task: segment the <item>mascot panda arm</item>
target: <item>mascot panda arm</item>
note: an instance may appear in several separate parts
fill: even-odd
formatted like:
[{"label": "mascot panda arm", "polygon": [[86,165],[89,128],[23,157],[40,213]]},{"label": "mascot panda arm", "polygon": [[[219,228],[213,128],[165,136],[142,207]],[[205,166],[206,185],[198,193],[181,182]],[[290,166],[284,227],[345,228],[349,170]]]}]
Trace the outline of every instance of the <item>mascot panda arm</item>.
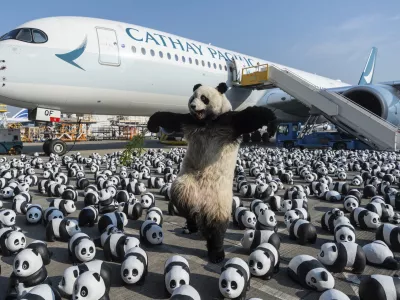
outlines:
[{"label": "mascot panda arm", "polygon": [[200,123],[193,118],[190,114],[183,114],[168,112],[156,112],[150,117],[148,122],[147,127],[150,132],[156,133],[159,131],[159,127],[165,128],[169,132],[178,132],[182,131],[182,124],[196,124]]}]

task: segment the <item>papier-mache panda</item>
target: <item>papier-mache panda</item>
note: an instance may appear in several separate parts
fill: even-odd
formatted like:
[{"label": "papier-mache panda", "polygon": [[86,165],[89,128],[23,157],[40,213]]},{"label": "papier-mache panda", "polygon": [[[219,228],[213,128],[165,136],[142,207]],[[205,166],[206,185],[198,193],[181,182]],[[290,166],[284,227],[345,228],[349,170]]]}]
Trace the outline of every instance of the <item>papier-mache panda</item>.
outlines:
[{"label": "papier-mache panda", "polygon": [[257,219],[258,217],[262,211],[269,210],[269,205],[265,203],[263,202],[265,201],[258,199],[254,199],[250,204],[250,211],[251,211],[256,215]]},{"label": "papier-mache panda", "polygon": [[59,210],[63,212],[64,216],[66,216],[76,211],[76,207],[74,202],[73,200],[55,199],[50,203],[50,207],[55,207],[59,209]]},{"label": "papier-mache panda", "polygon": [[109,293],[106,288],[105,283],[100,274],[95,272],[88,271],[81,274],[76,280],[74,284],[73,293],[71,299],[78,300],[86,300],[90,297],[97,300],[110,300]]},{"label": "papier-mache panda", "polygon": [[56,239],[64,242],[68,242],[73,235],[81,231],[77,221],[70,219],[65,218],[63,219],[56,218],[48,222],[47,226],[46,227],[46,240],[49,242],[54,242]]},{"label": "papier-mache panda", "polygon": [[396,225],[386,223],[381,225],[378,229],[376,233],[376,240],[380,240],[385,242],[393,251],[398,252],[400,251],[400,227]]},{"label": "papier-mache panda", "polygon": [[268,202],[271,208],[271,210],[276,211],[280,211],[280,210],[282,203],[282,198],[280,196],[274,195],[275,196],[271,196],[268,200]]},{"label": "papier-mache panda", "polygon": [[268,280],[272,277],[274,273],[278,273],[280,264],[280,256],[278,251],[272,244],[266,243],[262,243],[251,253],[248,259],[248,263],[250,270],[250,272],[253,276]]},{"label": "papier-mache panda", "polygon": [[25,248],[26,244],[26,238],[24,234],[21,230],[20,228],[12,227],[5,227],[0,229],[0,249],[2,256],[7,257],[7,256],[11,256],[17,253],[21,250]]},{"label": "papier-mache panda", "polygon": [[358,207],[353,210],[350,215],[350,221],[353,226],[357,226],[357,225],[362,229],[377,229],[381,224],[380,218],[379,215],[364,208]]},{"label": "papier-mache panda", "polygon": [[190,284],[190,269],[188,261],[183,257],[178,255],[174,255],[168,259],[165,263],[164,268],[164,282],[165,286],[166,294],[171,295],[174,291],[176,289],[183,285]]},{"label": "papier-mache panda", "polygon": [[107,292],[109,291],[111,284],[112,275],[112,271],[111,266],[104,262],[100,260],[93,260],[88,262],[69,267],[64,270],[63,275],[58,285],[58,289],[61,295],[65,298],[70,298],[73,292],[74,283],[79,276],[83,273],[89,271],[99,273],[103,280],[105,284]]},{"label": "papier-mache panda", "polygon": [[280,247],[280,238],[278,234],[273,231],[269,230],[259,230],[249,229],[244,232],[243,238],[241,239],[241,243],[244,249],[252,251],[258,246],[263,243],[269,243],[273,245],[278,251]]},{"label": "papier-mache panda", "polygon": [[73,235],[68,243],[68,249],[69,255],[72,259],[73,263],[78,263],[87,262],[91,260],[95,257],[96,253],[96,248],[93,241],[87,234],[81,232]]},{"label": "papier-mache panda", "polygon": [[233,220],[234,225],[238,227],[240,229],[252,228],[254,229],[256,225],[257,219],[257,218],[253,212],[252,212],[248,209],[244,207],[238,207],[235,212],[235,214]]},{"label": "papier-mache panda", "polygon": [[155,222],[159,225],[162,226],[163,222],[163,214],[160,208],[156,207],[152,207],[147,211],[146,218],[147,220],[151,220]]},{"label": "papier-mache panda", "polygon": [[393,217],[394,213],[393,207],[389,204],[386,204],[383,200],[381,201],[373,201],[373,200],[365,206],[366,209],[377,214],[381,219],[382,222],[388,222],[389,218]]},{"label": "papier-mache panda", "polygon": [[283,200],[280,207],[280,211],[284,212],[285,213],[286,211],[298,208],[302,208],[306,210],[308,210],[308,201],[304,199],[296,199],[290,200],[292,199],[286,199],[288,200]]},{"label": "papier-mache panda", "polygon": [[162,227],[153,221],[151,220],[147,220],[142,223],[140,231],[140,241],[144,243],[145,245],[149,246],[162,244],[164,236],[163,234]]},{"label": "papier-mache panda", "polygon": [[331,272],[335,273],[339,273],[343,272],[347,268],[351,268],[352,272],[357,274],[361,274],[364,270],[366,265],[366,255],[362,247],[356,243],[352,242],[345,242],[333,243],[329,242],[322,245],[319,253],[317,259]]},{"label": "papier-mache panda", "polygon": [[301,284],[303,287],[319,291],[320,292],[330,289],[334,288],[335,284],[335,280],[331,273],[327,271],[325,267],[315,258],[309,255],[297,255],[291,259],[287,268],[289,277],[293,280]]},{"label": "papier-mache panda", "polygon": [[368,276],[362,277],[359,287],[359,294],[360,300],[379,300],[400,299],[400,278],[397,276],[391,276],[376,274]]},{"label": "papier-mache panda", "polygon": [[58,291],[50,285],[48,284],[39,284],[33,288],[26,294],[19,299],[22,300],[61,300],[61,297]]},{"label": "papier-mache panda", "polygon": [[23,198],[19,198],[15,199],[14,197],[13,201],[12,208],[16,213],[25,215],[27,210],[29,206],[32,202],[32,200],[29,201]]},{"label": "papier-mache panda", "polygon": [[297,240],[300,245],[305,245],[307,242],[313,244],[316,242],[317,238],[317,232],[315,227],[313,224],[306,220],[300,219],[296,219],[291,222],[291,223],[288,229],[289,231],[289,235],[290,239],[295,240]]},{"label": "papier-mache panda", "polygon": [[[225,83],[220,83],[216,88],[199,84],[195,85],[188,103],[190,114],[178,114],[166,112],[158,112],[151,116],[147,125],[150,132],[158,132],[160,126],[168,131],[184,132],[185,138],[191,146],[187,148],[178,176],[173,182],[171,188],[171,200],[182,216],[186,218],[187,223],[196,223],[206,238],[209,257],[210,261],[217,263],[222,261],[225,256],[223,247],[224,235],[228,227],[232,206],[232,200],[233,194],[232,185],[241,136],[245,133],[251,133],[265,125],[272,124],[276,119],[272,111],[264,107],[249,107],[241,111],[232,111],[232,106],[224,94],[229,89]],[[199,151],[203,153],[202,160],[197,159]],[[204,197],[204,191],[212,196]],[[205,171],[205,166],[213,166]],[[197,170],[195,176],[191,169]],[[210,172],[214,175],[209,176]]]},{"label": "papier-mache panda", "polygon": [[246,293],[250,288],[250,272],[248,264],[240,258],[235,257],[228,260],[221,269],[221,273],[219,279],[219,287],[220,293],[224,298],[240,300],[245,299]]},{"label": "papier-mache panda", "polygon": [[351,224],[337,224],[339,225],[335,226],[333,234],[334,234],[334,241],[337,242],[356,242],[356,238],[355,229]]},{"label": "papier-mache panda", "polygon": [[49,221],[56,218],[62,219],[64,218],[64,214],[58,209],[54,207],[48,207],[43,213],[42,217],[43,225],[46,226]]},{"label": "papier-mache panda", "polygon": [[400,264],[394,257],[393,253],[385,242],[380,240],[377,240],[365,245],[364,244],[363,249],[365,253],[367,262],[369,265],[381,267],[392,270],[397,270],[400,268]]},{"label": "papier-mache panda", "polygon": [[310,216],[307,211],[303,208],[298,208],[287,211],[284,215],[284,222],[287,228],[289,228],[292,222],[297,219],[301,219],[306,220],[310,222],[311,221]]},{"label": "papier-mache panda", "polygon": [[105,260],[110,261],[121,262],[124,258],[125,254],[129,249],[140,246],[140,242],[137,238],[133,237],[129,237],[122,233],[113,233],[108,236],[103,245],[103,249]]},{"label": "papier-mache panda", "polygon": [[349,213],[350,213],[356,208],[360,206],[358,198],[352,195],[347,195],[344,199],[343,204],[344,210]]},{"label": "papier-mache panda", "polygon": [[120,271],[121,277],[125,284],[132,284],[143,285],[148,272],[148,257],[146,252],[142,248],[138,247],[133,247],[128,250],[125,255],[122,262]]},{"label": "papier-mache panda", "polygon": [[322,216],[321,221],[321,225],[324,230],[327,230],[332,233],[334,232],[334,228],[340,223],[346,223],[350,224],[350,219],[349,221],[347,217],[345,217],[343,211],[337,208],[332,209],[332,210],[327,212]]},{"label": "papier-mache panda", "polygon": [[101,235],[104,232],[108,225],[112,225],[116,226],[119,230],[123,230],[126,225],[128,224],[128,220],[126,214],[122,212],[114,212],[110,213],[107,213],[103,215],[100,219],[98,223],[98,229]]},{"label": "papier-mache panda", "polygon": [[80,211],[78,218],[78,222],[80,227],[89,226],[89,227],[93,227],[98,221],[99,217],[99,213],[97,208],[93,205],[85,207]]},{"label": "papier-mache panda", "polygon": [[276,232],[278,231],[276,216],[275,218],[275,213],[271,210],[262,210],[257,218],[256,227],[256,229],[261,230],[272,230]]}]

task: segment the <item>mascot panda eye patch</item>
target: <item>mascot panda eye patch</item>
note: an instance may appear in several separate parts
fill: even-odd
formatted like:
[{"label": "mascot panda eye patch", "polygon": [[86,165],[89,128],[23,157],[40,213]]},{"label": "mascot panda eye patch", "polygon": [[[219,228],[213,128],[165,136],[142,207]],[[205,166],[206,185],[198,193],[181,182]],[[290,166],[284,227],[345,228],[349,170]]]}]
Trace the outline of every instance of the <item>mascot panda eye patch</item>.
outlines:
[{"label": "mascot panda eye patch", "polygon": [[202,102],[206,105],[208,105],[210,101],[206,96],[202,95],[200,99],[201,99]]}]

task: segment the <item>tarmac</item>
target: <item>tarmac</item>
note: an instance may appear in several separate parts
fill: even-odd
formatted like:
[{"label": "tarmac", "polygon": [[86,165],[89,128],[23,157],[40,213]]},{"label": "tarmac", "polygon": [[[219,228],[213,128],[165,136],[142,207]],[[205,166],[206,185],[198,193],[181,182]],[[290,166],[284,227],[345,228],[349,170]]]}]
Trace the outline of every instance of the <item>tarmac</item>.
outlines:
[{"label": "tarmac", "polygon": [[[190,284],[198,290],[203,300],[219,299],[218,279],[223,263],[217,264],[208,263],[205,241],[198,234],[190,235],[182,234],[181,228],[184,224],[184,219],[168,215],[167,202],[157,189],[147,189],[156,196],[156,205],[164,212],[164,221],[163,225],[164,241],[162,245],[151,247],[142,247],[148,253],[149,263],[149,273],[143,286],[131,286],[123,285],[120,276],[120,265],[116,263],[108,263],[112,266],[113,278],[110,294],[110,299],[115,300],[130,299],[168,299],[169,295],[165,295],[163,274],[165,261],[172,255],[177,254],[184,256],[189,262],[191,271]],[[290,279],[287,274],[287,266],[291,258],[299,254],[307,254],[316,257],[322,244],[333,240],[333,236],[321,229],[320,219],[323,214],[334,207],[343,208],[342,203],[334,204],[326,201],[322,201],[310,196],[308,204],[312,222],[317,227],[318,237],[316,244],[302,246],[289,239],[288,234],[283,222],[283,213],[276,213],[281,241],[280,253],[281,259],[280,272],[274,275],[272,279],[267,281],[252,277],[251,282],[251,287],[247,294],[246,299],[252,298],[289,300],[300,299],[312,300],[319,298],[320,293],[305,289]],[[61,242],[52,242],[47,245],[54,254],[51,263],[46,267],[53,286],[57,286],[65,268],[71,266],[67,250],[67,243]],[[242,248],[240,241],[243,235],[243,231],[235,228],[231,222],[225,237],[226,260],[233,257],[239,257],[247,261],[249,253]],[[90,143],[77,143],[71,153],[78,151],[84,156],[89,156],[92,152],[107,153],[122,149],[124,142],[92,142]],[[357,299],[358,291],[358,285],[360,277],[349,273],[334,274],[336,284],[335,288],[340,290],[346,294],[352,299]],[[17,226],[21,227],[29,242],[33,240],[45,240],[45,228],[42,224],[38,225],[26,225],[25,216],[21,215],[17,217]],[[9,276],[12,272],[13,257],[1,257],[2,273],[0,277],[0,299],[4,299]],[[356,228],[356,240],[361,246],[375,240],[375,232],[362,230]],[[139,238],[139,230],[145,216],[145,211],[140,220],[134,221],[130,220],[125,229],[126,234]],[[30,191],[33,197],[33,202],[42,205],[43,209],[47,208],[53,198],[46,197],[38,193],[37,187],[32,187]],[[392,271],[367,266],[363,275],[378,274],[394,275]],[[90,228],[83,226],[82,231],[94,238],[99,236],[97,226]],[[41,150],[41,145],[33,145],[25,144],[24,152],[31,153]],[[77,219],[79,212],[83,207],[83,198],[81,194],[77,203],[78,210],[68,217]],[[146,141],[146,148],[166,147],[154,140]],[[105,259],[101,248],[97,248],[95,259]],[[241,198],[247,208],[252,199]],[[11,208],[11,201],[4,201],[4,207]],[[88,178],[93,182],[93,174],[86,172]],[[304,182],[295,176],[295,184]],[[355,173],[349,172],[347,177],[351,179]],[[278,195],[284,196],[284,190],[279,190]],[[37,171],[38,176],[41,177],[41,171]],[[70,184],[75,184],[75,180],[71,180]],[[368,200],[363,199],[363,205]]]}]

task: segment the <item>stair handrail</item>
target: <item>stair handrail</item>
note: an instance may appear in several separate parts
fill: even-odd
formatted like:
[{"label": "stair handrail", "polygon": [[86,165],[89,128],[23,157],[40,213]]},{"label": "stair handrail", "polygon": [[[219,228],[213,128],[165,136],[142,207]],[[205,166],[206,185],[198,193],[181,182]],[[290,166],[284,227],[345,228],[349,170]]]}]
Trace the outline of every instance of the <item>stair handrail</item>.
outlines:
[{"label": "stair handrail", "polygon": [[319,86],[298,75],[295,73],[285,68],[282,68],[272,64],[269,66],[271,66],[281,71],[286,73],[290,76],[294,77],[302,81],[307,83],[309,85],[313,87],[318,91],[322,89],[323,88]]}]

